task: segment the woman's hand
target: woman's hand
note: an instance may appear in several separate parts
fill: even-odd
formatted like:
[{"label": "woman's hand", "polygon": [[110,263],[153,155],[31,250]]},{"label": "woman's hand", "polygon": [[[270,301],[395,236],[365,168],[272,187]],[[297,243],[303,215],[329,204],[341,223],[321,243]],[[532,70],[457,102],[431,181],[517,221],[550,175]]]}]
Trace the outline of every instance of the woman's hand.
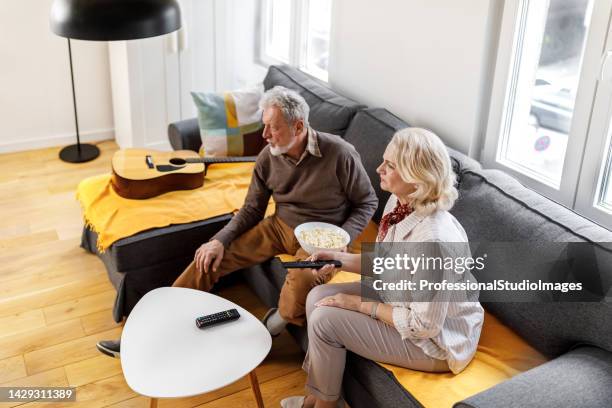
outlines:
[{"label": "woman's hand", "polygon": [[340,293],[331,296],[325,297],[316,303],[315,306],[325,306],[336,307],[359,312],[361,311],[361,297],[357,295],[351,295]]},{"label": "woman's hand", "polygon": [[337,260],[341,262],[343,267],[339,268],[344,271],[357,273],[361,273],[361,254],[352,254],[348,252],[341,252],[327,251],[323,251],[318,251],[312,254],[307,260],[311,261],[322,260]]},{"label": "woman's hand", "polygon": [[381,321],[392,327],[396,327],[393,318],[393,306],[375,301],[362,301],[362,298],[358,295],[351,295],[340,293],[338,294],[326,297],[315,303],[315,307],[324,306],[336,307],[358,312],[371,316],[374,305],[377,303],[376,318]]},{"label": "woman's hand", "polygon": [[306,259],[307,261],[328,260],[337,260],[342,261],[342,257],[340,253],[339,252],[331,251],[317,251],[310,255],[311,256]]}]

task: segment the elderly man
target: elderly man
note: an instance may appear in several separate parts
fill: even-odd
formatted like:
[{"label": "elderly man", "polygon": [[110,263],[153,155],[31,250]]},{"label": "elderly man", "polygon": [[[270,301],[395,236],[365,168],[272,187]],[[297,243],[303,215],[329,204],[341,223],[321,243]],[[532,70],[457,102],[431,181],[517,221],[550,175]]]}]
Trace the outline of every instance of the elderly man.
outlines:
[{"label": "elderly man", "polygon": [[[300,260],[309,256],[300,246],[292,230],[299,224],[310,221],[328,222],[343,227],[353,240],[361,233],[377,208],[377,198],[359,156],[354,147],[337,136],[316,131],[308,126],[309,106],[299,94],[278,85],[264,94],[260,102],[264,127],[263,136],[268,144],[258,155],[249,189],[243,206],[227,225],[197,250],[193,261],[172,285],[209,291],[221,276],[262,262],[276,255],[286,253],[294,255]],[[314,276],[311,270],[290,269],[280,294],[279,309],[271,309],[263,320],[273,336],[279,334],[288,322],[299,325],[304,324],[305,302],[308,293],[316,284],[328,282],[331,276]],[[118,355],[119,342],[103,341],[98,344],[98,349],[105,354]],[[272,216],[264,217],[271,195],[277,208]]]}]

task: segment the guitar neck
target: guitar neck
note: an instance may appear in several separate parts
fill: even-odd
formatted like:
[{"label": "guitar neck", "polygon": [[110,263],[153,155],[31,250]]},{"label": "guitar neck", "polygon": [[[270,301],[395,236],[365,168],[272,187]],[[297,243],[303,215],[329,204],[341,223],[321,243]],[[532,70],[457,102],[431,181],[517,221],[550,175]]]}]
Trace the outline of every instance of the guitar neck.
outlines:
[{"label": "guitar neck", "polygon": [[185,159],[186,163],[202,163],[206,164],[223,163],[235,163],[252,162],[256,161],[257,156],[245,156],[243,157],[215,157],[193,158],[189,158]]}]

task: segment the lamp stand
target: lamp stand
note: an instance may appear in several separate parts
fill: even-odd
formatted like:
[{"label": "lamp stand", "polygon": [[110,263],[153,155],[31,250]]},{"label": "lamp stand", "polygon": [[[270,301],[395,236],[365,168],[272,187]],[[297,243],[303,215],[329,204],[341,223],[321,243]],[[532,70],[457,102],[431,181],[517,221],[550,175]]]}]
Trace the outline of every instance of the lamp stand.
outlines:
[{"label": "lamp stand", "polygon": [[73,102],[75,122],[77,140],[77,144],[70,145],[65,147],[60,151],[59,156],[62,161],[73,163],[78,163],[90,161],[99,156],[100,152],[97,146],[90,144],[81,144],[79,131],[77,111],[77,107],[75,89],[72,58],[71,45],[70,39],[68,37],[68,47],[70,66]]}]

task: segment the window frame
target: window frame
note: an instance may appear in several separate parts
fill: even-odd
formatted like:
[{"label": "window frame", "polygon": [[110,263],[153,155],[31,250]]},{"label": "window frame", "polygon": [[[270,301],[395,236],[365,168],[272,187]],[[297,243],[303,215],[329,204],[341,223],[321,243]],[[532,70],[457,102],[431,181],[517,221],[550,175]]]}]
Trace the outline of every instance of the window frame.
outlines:
[{"label": "window frame", "polygon": [[[266,11],[271,0],[260,0],[259,9],[259,31],[256,57],[257,55],[257,63],[266,67],[270,65],[283,64],[288,64],[324,82],[328,82],[329,69],[327,72],[327,77],[321,76],[318,72],[308,69],[306,61],[307,45],[307,34],[310,0],[285,0],[290,2],[291,11],[290,32],[289,61],[283,61],[273,57],[266,50],[266,39],[265,37],[269,23]],[[332,4],[332,15],[334,9]],[[330,28],[330,38],[331,36],[331,26]]]},{"label": "window frame", "polygon": [[290,28],[289,61],[283,61],[269,54],[266,49],[267,43],[266,39],[267,29],[269,25],[267,9],[271,0],[259,0],[258,10],[259,8],[259,32],[256,56],[257,60],[256,62],[266,67],[270,65],[288,64],[292,63],[292,55],[294,32],[293,34],[294,23],[293,25],[295,2],[290,0],[290,10],[291,17]]},{"label": "window frame", "polygon": [[[608,80],[604,81],[600,80],[598,84],[590,128],[584,153],[584,161],[578,185],[575,203],[575,209],[582,214],[600,224],[612,230],[612,208],[606,208],[599,205],[600,198],[607,168],[612,165],[612,81]],[[608,40],[605,49],[612,50],[612,23],[608,32]]]},{"label": "window frame", "polygon": [[[587,168],[595,157],[594,153],[589,153],[588,146],[593,145],[592,150],[595,151],[597,145],[601,146],[601,141],[597,141],[592,129],[598,83],[602,52],[609,40],[610,22],[612,14],[612,0],[594,0],[590,23],[586,36],[586,40],[572,120],[560,184],[558,188],[534,176],[518,170],[518,166],[513,166],[502,163],[499,159],[504,138],[509,130],[511,115],[510,104],[514,102],[512,98],[515,91],[512,86],[520,57],[517,57],[521,24],[524,20],[530,2],[539,0],[506,0],[504,6],[491,94],[491,98],[484,142],[480,157],[484,167],[502,170],[510,174],[524,185],[561,204],[580,213],[612,230],[612,219],[597,217],[583,205],[587,190],[582,189],[583,182],[588,173]],[[600,160],[595,167],[599,168]]]}]

